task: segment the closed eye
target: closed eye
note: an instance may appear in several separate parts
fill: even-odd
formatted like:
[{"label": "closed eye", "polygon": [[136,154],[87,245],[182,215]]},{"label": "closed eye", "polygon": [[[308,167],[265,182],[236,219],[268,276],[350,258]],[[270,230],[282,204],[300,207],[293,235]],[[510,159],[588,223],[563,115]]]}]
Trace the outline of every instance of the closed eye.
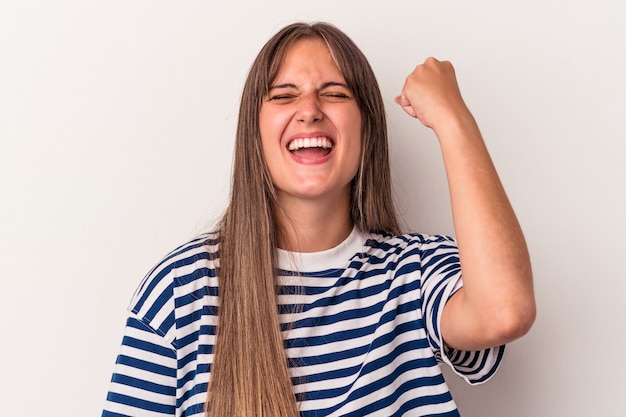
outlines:
[{"label": "closed eye", "polygon": [[274,94],[276,95],[271,95],[268,97],[268,101],[282,101],[291,99],[295,98],[295,95],[291,94]]},{"label": "closed eye", "polygon": [[352,98],[351,89],[343,82],[332,81],[322,84],[320,91],[320,95],[323,97],[329,98],[337,100],[346,100]]},{"label": "closed eye", "polygon": [[324,96],[340,98],[350,98],[350,96],[348,94],[340,92],[329,92],[323,94]]},{"label": "closed eye", "polygon": [[339,91],[328,91],[320,94],[321,99],[331,102],[343,102],[348,101],[352,99],[351,95],[347,93]]}]

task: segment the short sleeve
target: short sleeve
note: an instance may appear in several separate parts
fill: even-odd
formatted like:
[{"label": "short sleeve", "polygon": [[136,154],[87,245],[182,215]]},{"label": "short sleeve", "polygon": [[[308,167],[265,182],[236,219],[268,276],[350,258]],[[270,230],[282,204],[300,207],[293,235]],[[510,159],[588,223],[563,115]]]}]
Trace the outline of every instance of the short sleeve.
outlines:
[{"label": "short sleeve", "polygon": [[144,416],[157,417],[174,416],[176,407],[176,370],[177,364],[175,350],[163,337],[145,323],[137,319],[132,313],[128,318],[120,351],[115,366],[102,417],[125,416]]},{"label": "short sleeve", "polygon": [[497,370],[501,362],[505,347],[501,346],[478,351],[465,351],[450,349],[444,345],[440,331],[441,318],[445,304],[450,297],[463,286],[460,264],[456,242],[452,238],[441,236],[434,236],[424,241],[421,250],[422,290],[422,307],[429,343],[434,352],[437,359],[450,365],[456,374],[471,384],[479,384],[488,380]]},{"label": "short sleeve", "polygon": [[115,366],[102,417],[133,416],[142,416],[161,417],[176,415],[177,358],[175,334],[174,291],[173,267],[171,263],[162,262],[149,272],[134,295],[128,308],[129,312],[120,351]]},{"label": "short sleeve", "polygon": [[[211,275],[213,270],[206,265],[208,260],[217,258],[216,253],[207,250],[209,245],[215,246],[216,241],[211,234],[202,235],[179,247],[165,256],[142,280],[131,300],[122,344],[115,366],[102,417],[137,416],[161,417],[178,415],[201,414],[204,407],[205,398],[189,400],[190,390],[199,387],[200,397],[206,393],[206,383],[190,387],[181,382],[193,367],[188,355],[182,361],[180,351],[191,344],[198,333],[193,330],[182,335],[179,331],[181,325],[180,314],[184,322],[197,311],[204,308],[204,304],[188,303],[188,300],[201,300],[197,296],[206,286],[205,277]],[[211,315],[214,309],[209,305],[208,311]]]}]

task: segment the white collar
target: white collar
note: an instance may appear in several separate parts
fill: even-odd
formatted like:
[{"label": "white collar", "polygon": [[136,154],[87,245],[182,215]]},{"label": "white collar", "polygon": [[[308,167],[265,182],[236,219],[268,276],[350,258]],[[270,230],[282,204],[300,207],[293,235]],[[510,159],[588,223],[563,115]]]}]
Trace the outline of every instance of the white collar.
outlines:
[{"label": "white collar", "polygon": [[318,252],[292,252],[281,249],[277,249],[277,261],[279,269],[301,272],[319,272],[331,269],[346,268],[354,255],[364,251],[364,246],[368,238],[355,225],[349,236],[342,242],[336,246],[330,249]]}]

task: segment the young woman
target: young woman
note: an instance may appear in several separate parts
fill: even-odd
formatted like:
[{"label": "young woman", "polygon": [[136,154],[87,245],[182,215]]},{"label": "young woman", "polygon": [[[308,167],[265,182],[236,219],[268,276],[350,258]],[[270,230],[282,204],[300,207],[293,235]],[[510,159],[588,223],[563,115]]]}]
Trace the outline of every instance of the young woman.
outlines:
[{"label": "young woman", "polygon": [[471,384],[485,381],[497,370],[506,343],[526,333],[534,320],[535,310],[530,263],[524,239],[474,120],[462,99],[451,64],[430,58],[409,75],[396,102],[410,115],[435,131],[440,143],[448,177],[457,240],[442,236],[400,233],[391,197],[385,114],[377,82],[365,57],[346,35],[329,24],[297,24],[287,26],[268,41],[254,62],[244,88],[239,117],[230,205],[216,231],[202,236],[174,250],[146,276],[132,300],[124,339],[103,416],[365,416],[452,416],[459,415],[438,365],[444,361]]}]

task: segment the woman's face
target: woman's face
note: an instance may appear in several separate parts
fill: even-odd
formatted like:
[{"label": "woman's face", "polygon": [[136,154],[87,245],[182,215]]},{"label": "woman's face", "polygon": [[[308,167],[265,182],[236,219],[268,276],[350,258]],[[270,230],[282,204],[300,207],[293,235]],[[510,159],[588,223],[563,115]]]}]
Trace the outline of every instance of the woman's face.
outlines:
[{"label": "woman's face", "polygon": [[263,152],[272,179],[277,189],[279,199],[293,198],[304,199],[324,198],[331,202],[339,198],[350,198],[350,181],[354,178],[360,163],[361,147],[361,114],[352,92],[348,87],[343,76],[333,60],[325,43],[316,39],[304,39],[296,42],[288,52],[276,78],[270,86],[269,95],[263,99],[259,117]]}]

